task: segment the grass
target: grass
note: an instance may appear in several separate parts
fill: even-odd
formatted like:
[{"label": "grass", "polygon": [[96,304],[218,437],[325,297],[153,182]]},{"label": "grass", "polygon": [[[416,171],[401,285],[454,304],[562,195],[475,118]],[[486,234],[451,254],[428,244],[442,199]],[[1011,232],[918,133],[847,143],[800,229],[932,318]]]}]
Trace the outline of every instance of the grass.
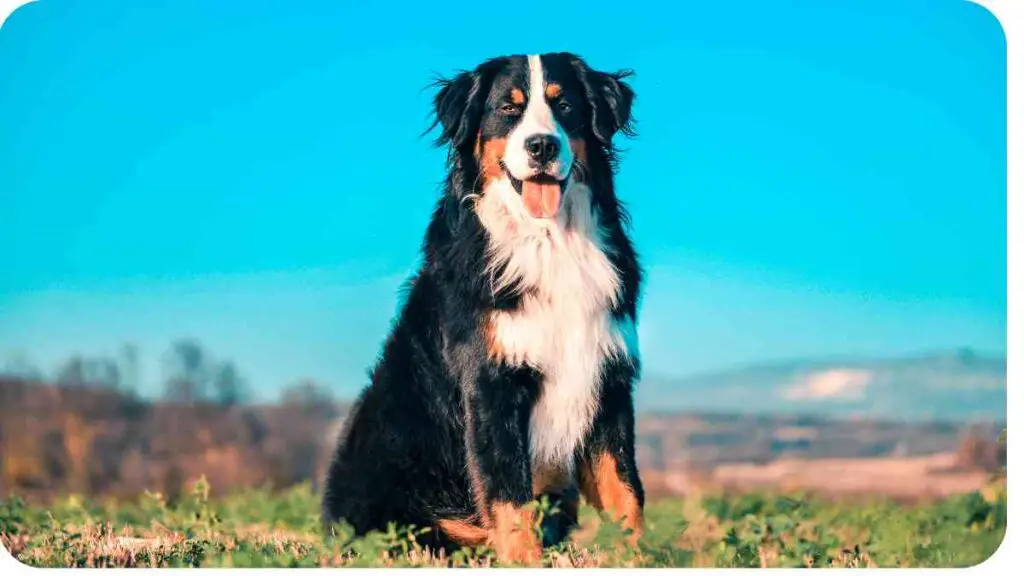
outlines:
[{"label": "grass", "polygon": [[[544,566],[721,567],[959,567],[980,564],[999,547],[1006,525],[1006,484],[999,482],[982,491],[934,502],[905,505],[879,498],[868,501],[847,502],[794,494],[752,493],[728,496],[715,494],[649,502],[646,511],[646,531],[637,551],[622,546],[624,535],[612,523],[602,522],[594,510],[585,506],[573,541],[545,552]],[[146,494],[136,502],[88,501],[71,495],[49,508],[27,506],[15,496],[0,502],[0,540],[19,561],[36,567],[151,567],[484,566],[498,565],[489,549],[463,550],[447,558],[431,557],[415,546],[409,529],[394,529],[356,541],[327,540],[320,534],[317,497],[305,484],[279,494],[257,490],[211,500],[207,483],[200,479],[190,494],[171,507],[159,494]]]}]

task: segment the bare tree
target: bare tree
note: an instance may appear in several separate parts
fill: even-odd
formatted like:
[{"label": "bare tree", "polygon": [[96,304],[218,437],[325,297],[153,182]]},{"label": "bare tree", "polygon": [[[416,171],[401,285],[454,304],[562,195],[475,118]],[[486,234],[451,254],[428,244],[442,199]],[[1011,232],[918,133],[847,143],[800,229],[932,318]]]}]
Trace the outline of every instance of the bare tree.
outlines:
[{"label": "bare tree", "polygon": [[321,386],[312,379],[303,379],[287,387],[282,391],[281,398],[282,403],[287,405],[308,408],[320,405],[329,405],[333,403],[333,398],[329,390]]},{"label": "bare tree", "polygon": [[137,393],[140,383],[139,357],[137,345],[131,343],[127,343],[122,346],[121,354],[123,379],[122,380],[122,388],[126,391],[132,393]]},{"label": "bare tree", "polygon": [[55,380],[58,386],[65,387],[79,387],[84,385],[86,381],[85,362],[83,358],[79,355],[74,355],[63,363],[58,369]]},{"label": "bare tree", "polygon": [[166,375],[164,392],[167,399],[179,402],[200,402],[213,401],[222,406],[231,406],[245,401],[248,397],[247,383],[231,360],[220,362],[195,339],[183,339],[173,343],[164,358],[164,367]]},{"label": "bare tree", "polygon": [[167,375],[164,388],[164,394],[167,399],[178,402],[194,402],[206,399],[207,387],[210,376],[209,357],[202,345],[195,339],[183,339],[173,343],[164,358],[164,368]]},{"label": "bare tree", "polygon": [[83,366],[84,380],[87,385],[104,388],[115,389],[119,388],[121,378],[120,371],[115,360],[105,357],[91,357],[83,359]]},{"label": "bare tree", "polygon": [[17,351],[12,353],[7,357],[2,370],[0,373],[16,378],[37,381],[42,379],[42,371],[34,364],[26,353],[22,351]]},{"label": "bare tree", "polygon": [[227,361],[219,364],[216,368],[212,381],[215,397],[218,404],[225,407],[231,406],[243,402],[247,399],[246,381],[242,377],[232,361]]}]

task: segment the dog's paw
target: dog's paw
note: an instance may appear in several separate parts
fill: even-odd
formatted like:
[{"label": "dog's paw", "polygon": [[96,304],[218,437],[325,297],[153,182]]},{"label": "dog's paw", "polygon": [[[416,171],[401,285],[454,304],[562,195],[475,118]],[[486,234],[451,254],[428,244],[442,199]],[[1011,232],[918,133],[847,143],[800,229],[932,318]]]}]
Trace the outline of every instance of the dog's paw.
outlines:
[{"label": "dog's paw", "polygon": [[542,555],[541,542],[533,528],[534,512],[528,507],[515,507],[508,505],[503,505],[495,509],[495,521],[490,534],[490,543],[496,554],[498,561],[503,564],[519,563],[528,565],[538,563]]},{"label": "dog's paw", "polygon": [[533,565],[540,562],[542,555],[542,549],[539,541],[531,532],[529,537],[515,536],[495,537],[493,545],[497,559],[501,564],[518,564]]}]

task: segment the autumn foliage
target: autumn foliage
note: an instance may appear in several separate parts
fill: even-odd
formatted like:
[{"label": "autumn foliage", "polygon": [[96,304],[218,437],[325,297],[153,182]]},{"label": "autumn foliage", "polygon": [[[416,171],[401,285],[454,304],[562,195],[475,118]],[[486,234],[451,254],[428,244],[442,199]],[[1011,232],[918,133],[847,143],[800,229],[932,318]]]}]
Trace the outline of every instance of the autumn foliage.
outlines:
[{"label": "autumn foliage", "polygon": [[0,492],[15,492],[30,500],[46,499],[49,495],[73,493],[96,495],[134,496],[146,490],[159,490],[173,500],[191,482],[204,474],[215,488],[284,487],[317,477],[318,468],[324,465],[328,434],[342,409],[331,402],[316,402],[300,387],[278,404],[268,406],[201,402],[147,402],[119,391],[92,387],[62,387],[15,379],[0,379]]}]

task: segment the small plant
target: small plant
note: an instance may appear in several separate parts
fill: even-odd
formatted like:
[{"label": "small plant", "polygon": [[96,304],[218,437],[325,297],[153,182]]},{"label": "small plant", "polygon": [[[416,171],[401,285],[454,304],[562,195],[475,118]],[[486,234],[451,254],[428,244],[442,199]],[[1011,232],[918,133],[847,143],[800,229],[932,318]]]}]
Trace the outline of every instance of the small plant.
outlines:
[{"label": "small plant", "polygon": [[18,495],[14,495],[4,500],[0,501],[0,534],[7,534],[11,535],[18,534],[20,527],[24,520],[25,503]]},{"label": "small plant", "polygon": [[198,530],[211,530],[221,523],[221,518],[210,501],[210,485],[204,474],[193,485],[187,497],[182,499],[178,504],[176,508],[180,515],[179,525],[185,530],[187,534],[191,534]]}]

